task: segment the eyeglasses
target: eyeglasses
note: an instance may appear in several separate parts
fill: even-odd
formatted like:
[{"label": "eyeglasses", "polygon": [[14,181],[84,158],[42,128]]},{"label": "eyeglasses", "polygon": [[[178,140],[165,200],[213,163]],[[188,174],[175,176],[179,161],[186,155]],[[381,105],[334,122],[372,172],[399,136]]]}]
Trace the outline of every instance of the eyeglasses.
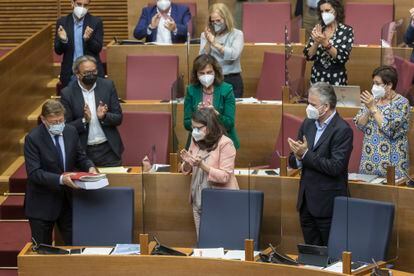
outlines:
[{"label": "eyeglasses", "polygon": [[193,126],[192,128],[193,130],[196,129],[199,131],[206,127],[206,126],[195,127]]},{"label": "eyeglasses", "polygon": [[92,70],[94,71],[86,71],[82,73],[79,74],[83,76],[98,74],[97,73],[99,72],[96,70]]}]

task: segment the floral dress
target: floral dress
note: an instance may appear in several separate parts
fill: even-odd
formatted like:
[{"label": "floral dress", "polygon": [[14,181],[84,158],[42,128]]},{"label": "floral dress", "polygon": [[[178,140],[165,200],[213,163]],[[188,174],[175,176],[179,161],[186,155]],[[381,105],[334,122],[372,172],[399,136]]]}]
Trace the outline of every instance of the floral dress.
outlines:
[{"label": "floral dress", "polygon": [[[408,100],[401,95],[397,94],[390,104],[377,106],[378,110],[383,115],[383,122],[380,127],[372,116],[370,117],[366,125],[362,126],[356,124],[357,127],[364,132],[364,136],[361,160],[359,170],[360,173],[365,174],[377,175],[382,177],[386,177],[386,171],[387,165],[391,163],[395,168],[395,173],[397,178],[403,177],[408,170],[408,136],[410,109]],[[355,123],[365,113],[369,112],[367,108],[363,106],[353,120]]]},{"label": "floral dress", "polygon": [[308,61],[314,61],[311,73],[311,83],[322,82],[326,82],[332,85],[347,85],[347,74],[345,64],[348,60],[351,52],[354,39],[353,28],[338,22],[338,26],[332,37],[329,41],[334,48],[337,49],[337,55],[335,59],[330,55],[328,50],[321,45],[319,45],[314,56],[310,57],[309,54],[309,50],[314,43],[314,41],[311,36],[304,50],[304,55]]}]

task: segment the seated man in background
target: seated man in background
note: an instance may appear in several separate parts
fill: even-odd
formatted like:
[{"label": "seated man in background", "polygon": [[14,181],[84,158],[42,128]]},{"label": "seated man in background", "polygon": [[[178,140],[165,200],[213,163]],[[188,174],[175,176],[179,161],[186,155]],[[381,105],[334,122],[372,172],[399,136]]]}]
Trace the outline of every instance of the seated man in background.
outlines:
[{"label": "seated man in background", "polygon": [[69,174],[64,174],[64,172],[72,172],[76,169],[93,173],[97,172],[93,164],[87,157],[81,146],[78,134],[75,128],[69,125],[65,125],[64,115],[65,111],[63,105],[59,102],[55,100],[48,100],[42,107],[41,119],[42,123],[31,131],[25,138],[24,153],[26,167],[28,178],[28,182],[25,197],[25,213],[29,220],[32,236],[37,243],[52,244],[52,236],[54,225],[57,225],[64,241],[66,245],[71,245],[72,241],[72,218],[71,199],[72,189],[79,188],[72,181]]},{"label": "seated man in background", "polygon": [[350,126],[339,115],[336,111],[337,98],[333,88],[329,83],[319,82],[312,85],[309,91],[308,100],[309,104],[306,109],[307,117],[301,125],[296,141],[291,138],[287,139],[292,152],[289,158],[289,165],[293,168],[302,168],[297,206],[300,216],[300,221],[305,243],[313,245],[326,246],[328,242],[333,212],[334,197],[348,195],[348,165],[353,147],[353,132]]},{"label": "seated man in background", "polygon": [[101,19],[88,13],[89,0],[72,0],[73,13],[62,17],[57,20],[54,47],[56,54],[63,55],[61,66],[60,79],[63,87],[67,86],[71,79],[77,79],[73,76],[72,67],[73,62],[79,57],[85,55],[93,56],[97,60],[98,70],[98,75],[102,77],[104,76],[104,69],[99,57],[103,44],[103,24]]},{"label": "seated man in background", "polygon": [[121,158],[124,147],[119,133],[117,127],[122,123],[122,111],[114,84],[111,80],[101,78],[97,76],[97,62],[92,56],[83,56],[74,61],[73,70],[77,77],[77,81],[71,83],[62,90],[61,101],[66,110],[65,118],[66,122],[74,126],[77,130],[79,134],[82,146],[86,149],[87,156],[94,162],[96,166],[108,167],[121,165]]},{"label": "seated man in background", "polygon": [[172,4],[170,0],[157,0],[155,6],[145,7],[143,8],[142,13],[134,31],[134,37],[137,39],[146,39],[146,42],[150,42],[165,43],[169,44],[174,43],[184,43],[187,39],[188,26],[187,25],[191,18],[191,15],[188,7],[184,5]]},{"label": "seated man in background", "polygon": [[[409,10],[410,14],[410,18],[409,22],[408,27],[404,36],[404,41],[408,46],[413,47],[414,39],[414,8],[412,8]],[[411,55],[411,59],[410,57],[411,62],[414,62],[414,50],[412,54]]]}]

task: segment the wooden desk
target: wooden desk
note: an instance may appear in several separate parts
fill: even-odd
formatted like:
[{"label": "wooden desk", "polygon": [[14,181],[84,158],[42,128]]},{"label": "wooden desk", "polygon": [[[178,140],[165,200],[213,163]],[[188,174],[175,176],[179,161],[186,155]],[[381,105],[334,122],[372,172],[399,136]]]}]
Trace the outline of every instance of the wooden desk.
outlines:
[{"label": "wooden desk", "polygon": [[306,274],[310,276],[323,275],[342,275],[335,273],[327,272],[300,267],[274,264],[230,260],[199,258],[192,257],[139,255],[119,256],[75,255],[39,255],[31,252],[31,243],[28,243],[21,252],[18,257],[18,261],[19,275],[29,275],[33,276],[46,274],[53,275],[142,275],[150,276],[153,275],[178,275],[182,276],[189,275],[229,275],[236,274],[240,276],[249,275],[257,275],[263,273],[262,275],[282,275],[289,276]]},{"label": "wooden desk", "polygon": [[[138,275],[142,274],[147,275],[161,275],[165,274],[172,275],[229,275],[232,273],[237,273],[237,275],[252,275],[258,273],[267,273],[265,275],[296,275],[343,275],[345,274],[335,273],[307,268],[300,266],[292,266],[244,261],[200,258],[193,257],[140,255],[107,256],[89,255],[40,255],[31,251],[32,243],[27,243],[18,256],[18,269],[19,275],[43,275],[46,273],[53,275]],[[400,276],[413,275],[402,271],[392,270],[394,276]],[[192,248],[175,248],[188,255],[192,252]],[[367,273],[357,275],[369,275]]]},{"label": "wooden desk", "polygon": [[[108,175],[110,186],[127,186],[135,188],[135,215],[136,227],[134,232],[137,239],[139,234],[144,232],[158,237],[163,243],[176,247],[195,247],[196,239],[191,205],[188,201],[191,177],[180,174],[162,173],[150,173],[146,174],[118,174]],[[302,234],[296,209],[296,201],[299,182],[299,178],[286,177],[250,176],[250,184],[249,176],[236,176],[241,189],[249,188],[264,191],[264,205],[260,247],[265,249],[270,241],[283,252],[297,254],[296,245],[303,242]],[[406,187],[377,185],[360,183],[350,183],[350,192],[353,197],[385,201],[393,203],[396,209],[394,227],[390,244],[390,256],[399,256],[395,264],[398,269],[414,272],[414,243],[413,239],[414,233],[414,208],[412,208],[412,200],[414,196],[414,190]],[[145,196],[142,198],[143,190]]]}]

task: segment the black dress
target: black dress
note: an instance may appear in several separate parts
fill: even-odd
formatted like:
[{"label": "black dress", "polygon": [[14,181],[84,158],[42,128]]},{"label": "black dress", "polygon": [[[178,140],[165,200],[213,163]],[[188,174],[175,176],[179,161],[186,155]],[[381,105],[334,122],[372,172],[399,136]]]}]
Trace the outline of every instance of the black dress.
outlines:
[{"label": "black dress", "polygon": [[329,41],[333,47],[337,49],[337,57],[333,58],[325,48],[321,45],[318,46],[316,53],[313,57],[309,58],[309,48],[315,43],[311,36],[304,50],[304,54],[307,60],[315,61],[314,62],[311,73],[311,83],[322,82],[327,82],[333,85],[347,85],[347,74],[345,64],[348,60],[351,52],[354,39],[353,28],[338,22],[338,26],[333,36]]}]

